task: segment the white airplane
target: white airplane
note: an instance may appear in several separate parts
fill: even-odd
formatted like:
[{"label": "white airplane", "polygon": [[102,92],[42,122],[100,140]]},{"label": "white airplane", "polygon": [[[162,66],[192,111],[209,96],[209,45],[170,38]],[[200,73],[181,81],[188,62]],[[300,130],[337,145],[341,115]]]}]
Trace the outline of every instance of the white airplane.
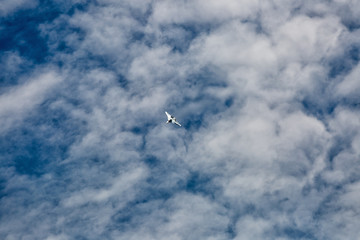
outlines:
[{"label": "white airplane", "polygon": [[166,123],[172,123],[176,124],[181,127],[181,124],[175,120],[177,119],[171,115],[167,112],[165,110],[165,114],[166,114],[168,119]]}]

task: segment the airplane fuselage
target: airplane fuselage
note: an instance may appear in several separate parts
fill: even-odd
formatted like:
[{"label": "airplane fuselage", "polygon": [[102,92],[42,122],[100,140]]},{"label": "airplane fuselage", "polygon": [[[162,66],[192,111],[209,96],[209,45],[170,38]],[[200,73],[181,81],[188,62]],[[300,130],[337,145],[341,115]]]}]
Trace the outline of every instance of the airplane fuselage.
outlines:
[{"label": "airplane fuselage", "polygon": [[179,126],[180,126],[182,125],[175,120],[177,119],[168,113],[166,112],[164,113],[167,115],[168,119],[166,123],[171,123],[175,124]]}]

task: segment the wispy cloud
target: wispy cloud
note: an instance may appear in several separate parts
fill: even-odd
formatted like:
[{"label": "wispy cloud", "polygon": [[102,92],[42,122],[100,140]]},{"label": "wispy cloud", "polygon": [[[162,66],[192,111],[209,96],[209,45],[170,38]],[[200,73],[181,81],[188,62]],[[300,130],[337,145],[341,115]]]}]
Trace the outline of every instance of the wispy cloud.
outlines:
[{"label": "wispy cloud", "polygon": [[15,1],[8,0],[4,0],[0,5],[0,17],[5,17],[12,14],[13,13],[20,10],[27,9],[35,8],[39,3],[38,0],[13,0]]},{"label": "wispy cloud", "polygon": [[21,120],[38,105],[42,103],[51,92],[50,91],[61,81],[61,77],[55,72],[51,71],[36,76],[20,86],[16,86],[11,88],[0,96],[0,113],[1,117],[0,124],[1,126],[0,131],[3,132],[7,130],[12,127],[11,125],[20,120]]}]

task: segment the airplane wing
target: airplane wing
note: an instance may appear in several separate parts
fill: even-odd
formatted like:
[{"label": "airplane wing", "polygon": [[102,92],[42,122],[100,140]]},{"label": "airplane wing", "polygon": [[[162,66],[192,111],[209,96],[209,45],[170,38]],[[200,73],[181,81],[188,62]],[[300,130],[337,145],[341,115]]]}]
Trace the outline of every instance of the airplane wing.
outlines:
[{"label": "airplane wing", "polygon": [[168,120],[172,119],[171,118],[171,115],[167,112],[165,110],[165,114],[167,115]]},{"label": "airplane wing", "polygon": [[175,121],[174,122],[174,123],[181,127],[181,124],[179,122]]}]

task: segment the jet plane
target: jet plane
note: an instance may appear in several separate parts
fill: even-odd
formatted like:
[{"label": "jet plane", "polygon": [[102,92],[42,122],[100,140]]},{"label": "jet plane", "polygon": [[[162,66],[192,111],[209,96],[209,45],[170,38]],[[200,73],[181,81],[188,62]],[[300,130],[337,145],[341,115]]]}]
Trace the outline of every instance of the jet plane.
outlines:
[{"label": "jet plane", "polygon": [[181,127],[181,124],[175,120],[177,119],[171,115],[167,112],[165,110],[165,114],[166,114],[168,119],[166,123],[171,123],[176,124]]}]

